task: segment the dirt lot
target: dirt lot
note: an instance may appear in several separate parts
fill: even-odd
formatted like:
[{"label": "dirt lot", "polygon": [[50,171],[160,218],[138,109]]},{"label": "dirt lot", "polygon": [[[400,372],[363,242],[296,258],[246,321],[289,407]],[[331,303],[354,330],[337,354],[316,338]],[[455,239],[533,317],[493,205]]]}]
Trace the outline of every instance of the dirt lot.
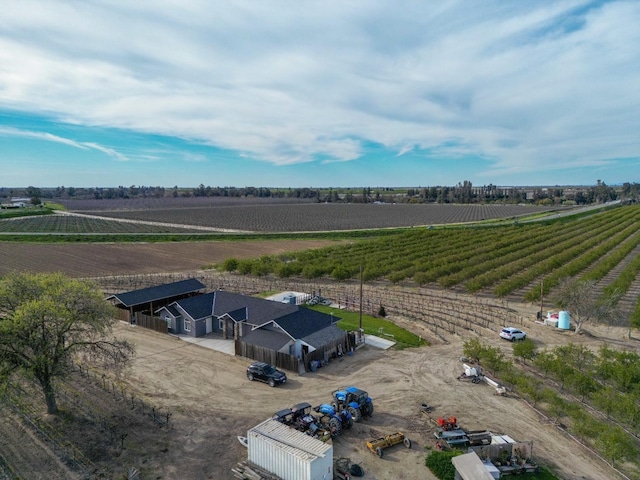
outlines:
[{"label": "dirt lot", "polygon": [[[318,404],[329,400],[331,391],[341,386],[354,385],[367,390],[374,400],[375,410],[373,417],[355,425],[334,442],[334,455],[349,458],[363,467],[368,480],[434,478],[424,465],[425,447],[434,447],[434,424],[419,409],[424,401],[435,407],[432,417],[455,415],[464,428],[489,430],[534,442],[534,456],[564,480],[596,480],[621,478],[605,464],[517,398],[496,396],[488,385],[456,381],[462,370],[460,360],[463,338],[454,335],[449,343],[414,349],[385,351],[367,346],[312,373],[300,376],[290,372],[288,384],[275,388],[259,383],[249,383],[244,373],[249,361],[186,342],[174,337],[119,323],[115,331],[137,344],[137,355],[126,378],[127,397],[132,393],[147,404],[147,417],[130,407],[129,401],[100,389],[100,380],[75,376],[66,387],[82,393],[92,412],[102,412],[118,425],[118,435],[127,434],[121,449],[119,439],[109,441],[108,434],[98,428],[94,436],[76,437],[75,441],[87,451],[93,463],[108,473],[103,478],[121,478],[131,466],[141,473],[140,479],[233,479],[231,468],[246,457],[246,449],[235,439],[277,410],[302,401]],[[604,338],[610,344],[625,344],[626,331],[614,328],[592,329],[592,335],[575,336],[546,328],[532,322],[524,328],[540,346],[577,341],[598,345]],[[410,451],[400,445],[386,451],[381,460],[366,449],[366,440],[397,431],[403,431],[414,443]],[[30,478],[76,478],[71,473],[59,475],[59,463],[43,450],[32,451],[32,457],[20,458],[23,463],[35,462],[57,466],[46,474]],[[172,413],[170,429],[160,428],[148,418],[148,406],[155,406],[158,411]],[[0,439],[10,428],[15,438],[16,422],[4,420],[0,425]],[[499,340],[496,336],[482,340],[502,347],[507,354],[512,350],[510,344]],[[61,410],[81,416],[80,410],[61,400]],[[20,451],[23,457],[30,451],[23,447]],[[65,423],[64,417],[49,422]],[[31,449],[32,441],[23,444]]]},{"label": "dirt lot", "polygon": [[[174,412],[173,429],[166,440],[170,445],[166,453],[144,450],[138,468],[150,474],[148,478],[233,478],[229,470],[246,456],[246,451],[235,438],[277,410],[301,401],[317,404],[328,400],[333,389],[350,384],[366,389],[374,399],[376,409],[372,418],[358,424],[334,442],[335,456],[347,456],[364,467],[367,480],[433,478],[424,464],[426,446],[434,446],[433,425],[418,407],[423,401],[435,406],[433,417],[455,415],[464,428],[484,429],[507,434],[518,440],[534,440],[534,456],[556,471],[560,478],[568,480],[618,478],[614,471],[529,408],[520,399],[497,397],[488,385],[456,381],[460,372],[461,339],[455,339],[451,344],[399,351],[384,351],[369,347],[358,350],[354,356],[335,361],[313,373],[300,376],[292,374],[287,385],[273,389],[264,384],[247,382],[244,373],[248,360],[233,357],[139,328],[120,325],[117,331],[137,343],[138,354],[130,374],[130,383],[152,403]],[[365,440],[400,430],[406,433],[414,443],[410,451],[399,445],[385,452],[384,458],[379,459],[366,449]],[[549,344],[566,341],[564,336],[533,324],[528,327],[532,337]],[[613,329],[598,333],[619,342],[624,332]],[[494,341],[510,352],[509,344]],[[582,336],[584,342],[596,341],[592,337]]]}]

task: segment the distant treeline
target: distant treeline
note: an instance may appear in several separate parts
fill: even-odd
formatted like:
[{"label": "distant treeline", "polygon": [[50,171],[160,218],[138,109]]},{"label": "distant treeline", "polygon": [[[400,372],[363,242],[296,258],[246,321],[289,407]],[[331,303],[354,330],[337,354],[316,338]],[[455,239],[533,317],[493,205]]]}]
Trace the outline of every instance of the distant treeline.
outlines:
[{"label": "distant treeline", "polygon": [[10,188],[0,187],[0,198],[9,199],[17,197],[26,197],[33,201],[43,199],[115,199],[181,197],[224,197],[289,198],[310,199],[319,202],[346,203],[445,203],[468,204],[501,203],[521,203],[551,205],[581,205],[602,203],[615,200],[634,202],[640,201],[640,184],[634,182],[612,187],[599,180],[592,186],[549,187],[501,186],[491,185],[475,186],[466,180],[454,186],[440,186],[401,188],[382,187],[328,188],[279,188],[257,187],[213,187],[202,184],[195,188],[148,186],[88,187],[71,187],[39,188],[31,186],[24,188]]}]

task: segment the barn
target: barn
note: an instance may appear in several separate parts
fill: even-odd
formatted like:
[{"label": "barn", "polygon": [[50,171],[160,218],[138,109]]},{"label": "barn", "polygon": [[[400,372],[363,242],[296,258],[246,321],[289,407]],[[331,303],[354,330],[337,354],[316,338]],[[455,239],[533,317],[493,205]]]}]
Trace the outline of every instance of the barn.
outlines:
[{"label": "barn", "polygon": [[154,311],[163,306],[178,300],[201,294],[206,288],[205,284],[194,278],[188,279],[132,291],[111,295],[105,299],[120,310],[119,318],[130,323],[136,323],[138,316],[152,316]]}]

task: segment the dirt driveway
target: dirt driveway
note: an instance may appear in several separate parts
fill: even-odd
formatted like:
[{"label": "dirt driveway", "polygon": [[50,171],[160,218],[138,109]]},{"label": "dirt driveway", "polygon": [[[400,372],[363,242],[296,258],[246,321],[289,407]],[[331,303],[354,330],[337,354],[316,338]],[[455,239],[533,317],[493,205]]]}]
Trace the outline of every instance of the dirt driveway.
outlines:
[{"label": "dirt driveway", "polygon": [[[244,373],[249,361],[211,350],[144,329],[120,324],[116,331],[137,344],[137,355],[130,372],[129,383],[150,402],[166,411],[172,411],[174,428],[165,440],[168,446],[161,452],[140,448],[144,453],[139,457],[141,472],[152,474],[149,478],[191,478],[232,479],[231,468],[246,457],[246,449],[235,439],[277,410],[302,401],[318,404],[329,400],[331,391],[341,386],[354,385],[368,391],[374,400],[375,410],[373,417],[357,424],[334,442],[334,455],[348,457],[365,469],[365,479],[435,479],[424,465],[425,448],[434,446],[433,424],[420,410],[419,405],[424,401],[435,407],[433,417],[455,415],[465,429],[485,429],[506,434],[517,440],[532,440],[534,456],[566,480],[597,480],[618,478],[616,473],[557,428],[541,418],[521,400],[495,396],[489,385],[460,382],[455,379],[461,372],[462,339],[454,339],[450,344],[398,351],[363,347],[353,356],[331,362],[328,366],[302,376],[291,374],[289,382],[282,387],[270,388],[265,384],[248,382]],[[400,446],[389,449],[381,460],[366,449],[365,440],[397,431],[405,432],[414,444],[410,450]],[[555,336],[540,328],[537,337],[552,342]],[[496,341],[510,351],[509,343]],[[606,333],[615,336],[622,334],[616,331]]]}]

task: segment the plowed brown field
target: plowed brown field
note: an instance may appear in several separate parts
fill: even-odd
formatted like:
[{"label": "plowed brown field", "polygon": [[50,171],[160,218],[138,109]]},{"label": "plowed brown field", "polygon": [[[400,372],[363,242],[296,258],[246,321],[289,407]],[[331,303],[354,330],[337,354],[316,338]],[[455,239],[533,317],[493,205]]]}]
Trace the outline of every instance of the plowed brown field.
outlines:
[{"label": "plowed brown field", "polygon": [[140,274],[189,271],[202,268],[206,265],[222,262],[227,258],[251,258],[330,245],[337,242],[325,240],[274,240],[272,241],[208,242],[132,244],[27,244],[0,242],[0,276],[14,271],[27,272],[52,272],[59,271],[75,277]]}]

